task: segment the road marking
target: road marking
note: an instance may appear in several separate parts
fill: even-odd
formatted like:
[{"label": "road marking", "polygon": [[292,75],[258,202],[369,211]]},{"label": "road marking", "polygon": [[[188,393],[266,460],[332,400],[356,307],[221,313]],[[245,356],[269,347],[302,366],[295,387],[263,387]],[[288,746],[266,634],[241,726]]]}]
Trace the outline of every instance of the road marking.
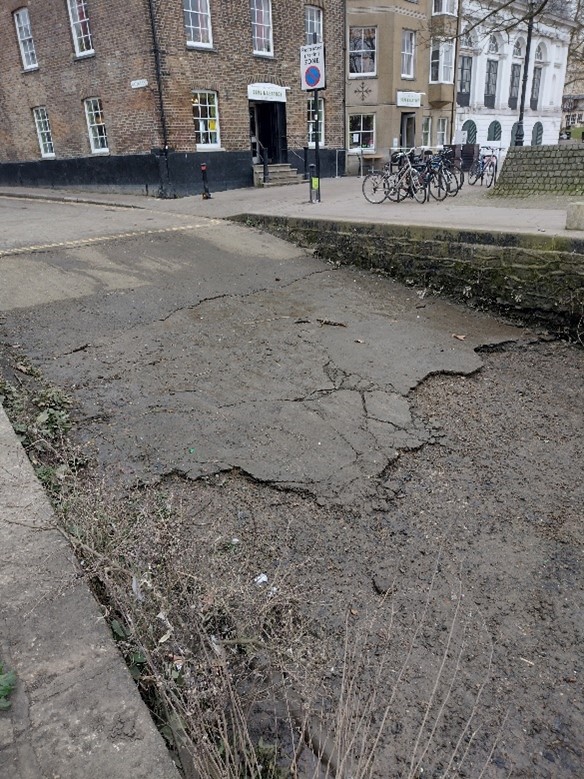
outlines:
[{"label": "road marking", "polygon": [[104,242],[147,235],[152,235],[191,230],[207,226],[203,224],[192,224],[165,228],[133,231],[106,236],[99,236],[85,239],[81,239],[64,242],[57,242],[20,247],[15,247],[11,249],[0,250],[0,258],[15,255],[49,251],[53,249],[64,248],[74,248]]}]

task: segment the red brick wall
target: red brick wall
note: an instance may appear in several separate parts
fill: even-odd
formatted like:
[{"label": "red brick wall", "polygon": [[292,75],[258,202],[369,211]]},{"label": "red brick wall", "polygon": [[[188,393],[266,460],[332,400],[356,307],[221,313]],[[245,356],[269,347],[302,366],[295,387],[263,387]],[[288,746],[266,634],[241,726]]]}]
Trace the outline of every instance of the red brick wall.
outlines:
[{"label": "red brick wall", "polygon": [[[57,158],[91,155],[83,104],[86,97],[100,97],[103,104],[110,154],[144,153],[162,145],[155,66],[147,0],[87,0],[95,55],[84,59],[75,57],[66,0],[12,0],[0,4],[0,162],[41,158],[31,108],[41,105],[47,107]],[[218,91],[222,147],[228,150],[244,150],[250,147],[247,84],[258,81],[272,82],[289,87],[287,109],[288,147],[303,147],[306,143],[306,96],[299,87],[299,46],[304,43],[304,3],[299,0],[272,0],[275,57],[269,59],[252,55],[249,0],[211,0],[214,51],[188,50],[183,25],[182,0],[154,0],[161,56],[164,99],[170,146],[180,151],[195,151],[190,93],[196,88]],[[343,68],[342,57],[344,34],[343,5],[340,0],[314,0],[312,4],[324,7],[328,87],[324,95],[326,102],[326,144],[338,147],[343,145]],[[28,5],[39,70],[24,73],[11,11],[24,5]],[[147,78],[149,85],[144,89],[130,89],[131,80]]]}]

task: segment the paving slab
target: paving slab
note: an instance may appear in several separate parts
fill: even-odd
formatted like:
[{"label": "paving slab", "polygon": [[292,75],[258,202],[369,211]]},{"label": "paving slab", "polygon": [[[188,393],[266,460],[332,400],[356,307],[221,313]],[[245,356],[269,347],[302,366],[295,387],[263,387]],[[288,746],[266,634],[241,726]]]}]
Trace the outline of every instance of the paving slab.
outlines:
[{"label": "paving slab", "polygon": [[54,515],[43,490],[0,405],[0,658],[7,668],[16,672],[17,682],[8,711],[0,711],[0,778],[5,779],[132,779],[179,779],[179,774],[118,651],[65,538],[56,529]]}]

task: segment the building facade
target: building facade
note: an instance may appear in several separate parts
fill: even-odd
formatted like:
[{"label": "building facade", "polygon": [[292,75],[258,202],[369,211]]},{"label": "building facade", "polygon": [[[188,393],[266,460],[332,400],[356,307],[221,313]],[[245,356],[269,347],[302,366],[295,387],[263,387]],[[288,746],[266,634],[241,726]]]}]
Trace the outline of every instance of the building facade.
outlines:
[{"label": "building facade", "polygon": [[[527,22],[514,20],[511,13],[521,16],[528,6],[518,1],[509,12],[493,13],[496,4],[478,0],[394,0],[386,4],[369,0],[349,0],[347,11],[347,67],[346,80],[348,169],[353,171],[376,165],[394,148],[440,147],[446,144],[493,145],[503,152],[514,143],[518,124],[528,29]],[[524,144],[557,144],[562,121],[562,95],[571,30],[574,26],[567,5],[563,15],[540,15],[533,23],[524,109]]]},{"label": "building facade", "polygon": [[305,163],[305,149],[315,146],[314,95],[300,89],[300,46],[323,41],[327,50],[326,88],[318,93],[319,135],[323,176],[337,171],[344,141],[343,68],[344,10],[339,0],[181,0],[0,0],[0,181],[7,183],[86,186],[145,191],[169,196],[201,191],[201,165],[206,163],[210,186],[219,189],[252,184],[252,165],[265,156],[270,164],[289,164],[302,171]]},{"label": "building facade", "polygon": [[[475,0],[465,0],[459,22],[459,35],[457,40],[456,116],[455,139],[459,142],[494,146],[504,151],[510,146],[515,145],[526,60],[529,21],[517,21],[509,13],[492,16],[487,23],[479,23],[485,14],[485,5]],[[570,35],[573,24],[567,18],[543,14],[533,19],[524,107],[524,145],[557,144],[562,123],[562,95],[566,72]],[[520,4],[518,19],[525,7]]]},{"label": "building facade", "polygon": [[[347,65],[346,84],[348,169],[355,170],[366,164],[387,158],[391,149],[442,145],[449,142],[449,129],[452,116],[454,58],[448,59],[444,44],[435,59],[431,45],[432,37],[432,7],[429,1],[394,0],[389,3],[380,3],[373,0],[350,0],[347,9]],[[436,14],[439,19],[443,33],[443,14]]]}]

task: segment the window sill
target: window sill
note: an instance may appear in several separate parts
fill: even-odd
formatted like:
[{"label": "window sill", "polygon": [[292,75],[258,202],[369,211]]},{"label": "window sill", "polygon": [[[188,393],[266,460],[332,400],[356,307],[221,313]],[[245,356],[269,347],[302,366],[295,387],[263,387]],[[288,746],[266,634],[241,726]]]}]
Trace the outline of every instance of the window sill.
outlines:
[{"label": "window sill", "polygon": [[376,150],[371,148],[366,149],[364,148],[356,148],[347,150],[348,155],[357,156],[357,155],[362,156],[377,156]]},{"label": "window sill", "polygon": [[458,14],[452,12],[446,11],[433,12],[435,11],[432,12],[432,17],[445,16],[456,17],[457,15]]},{"label": "window sill", "polygon": [[186,41],[186,48],[189,50],[203,51],[217,53],[217,49],[211,44],[202,44]]},{"label": "window sill", "polygon": [[401,74],[401,78],[402,80],[411,81],[415,81],[416,79],[415,75],[413,75]]},{"label": "window sill", "polygon": [[110,150],[108,149],[100,149],[98,150],[91,150],[92,156],[106,156],[110,154]]},{"label": "window sill", "polygon": [[224,152],[226,151],[225,147],[200,144],[196,144],[195,149],[196,152]]},{"label": "window sill", "polygon": [[253,56],[265,59],[274,59],[275,55],[272,53],[253,51]]},{"label": "window sill", "polygon": [[358,74],[358,73],[352,74],[354,73],[349,73],[348,78],[352,80],[362,79],[377,78],[377,74],[375,73]]},{"label": "window sill", "polygon": [[55,159],[57,155],[53,154],[41,154],[41,158],[44,160],[47,159]]},{"label": "window sill", "polygon": [[74,58],[75,61],[83,60],[88,59],[95,57],[95,52],[96,51],[93,50],[86,52],[75,53]]},{"label": "window sill", "polygon": [[36,66],[28,67],[23,68],[22,71],[23,75],[25,73],[29,73],[34,72],[39,70],[39,66],[37,64]]}]

